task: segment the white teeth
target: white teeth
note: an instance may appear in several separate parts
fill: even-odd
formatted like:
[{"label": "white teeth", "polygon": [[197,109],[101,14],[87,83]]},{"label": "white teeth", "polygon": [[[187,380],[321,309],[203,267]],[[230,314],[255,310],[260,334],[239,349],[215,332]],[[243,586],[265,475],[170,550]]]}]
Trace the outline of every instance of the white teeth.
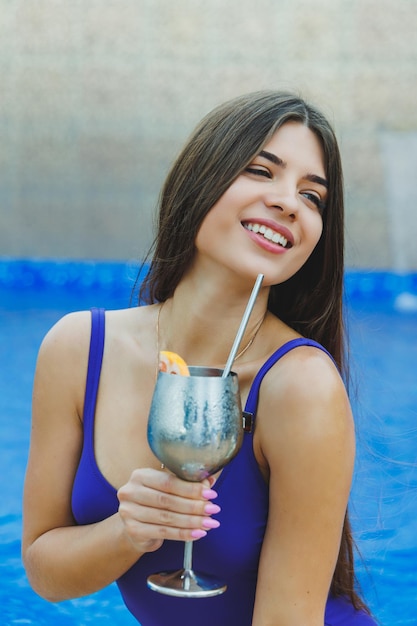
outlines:
[{"label": "white teeth", "polygon": [[247,229],[253,231],[251,232],[262,234],[266,239],[282,246],[286,247],[289,241],[282,235],[263,225],[255,223],[248,223],[244,225]]}]

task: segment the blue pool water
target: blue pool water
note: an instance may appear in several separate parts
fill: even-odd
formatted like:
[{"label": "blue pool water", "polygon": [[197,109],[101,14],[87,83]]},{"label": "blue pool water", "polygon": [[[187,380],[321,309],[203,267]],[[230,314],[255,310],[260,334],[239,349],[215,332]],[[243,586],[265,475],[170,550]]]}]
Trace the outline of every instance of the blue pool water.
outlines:
[{"label": "blue pool water", "polygon": [[[383,626],[417,625],[417,298],[417,277],[413,275],[400,276],[388,273],[370,274],[349,272],[347,276],[347,285],[353,383],[352,398],[358,425],[358,449],[356,471],[352,494],[351,515],[362,557],[358,562],[358,573],[365,594],[376,616]],[[51,325],[68,311],[97,306],[112,308],[127,306],[136,269],[123,264],[67,263],[41,263],[0,260],[0,464],[1,486],[0,515],[0,622],[6,626],[22,624],[38,626],[59,624],[65,626],[132,626],[137,623],[124,608],[114,585],[88,598],[52,605],[39,598],[30,588],[20,561],[21,495],[29,441],[31,391],[36,355],[42,338]]]}]

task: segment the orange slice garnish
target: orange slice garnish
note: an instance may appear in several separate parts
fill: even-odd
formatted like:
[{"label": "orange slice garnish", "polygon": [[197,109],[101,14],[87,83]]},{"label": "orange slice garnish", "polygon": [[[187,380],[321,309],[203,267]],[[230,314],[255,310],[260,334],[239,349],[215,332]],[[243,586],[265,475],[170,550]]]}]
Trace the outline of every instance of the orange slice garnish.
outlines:
[{"label": "orange slice garnish", "polygon": [[165,372],[167,373],[188,376],[190,375],[188,367],[184,359],[177,354],[173,352],[167,351],[161,351],[159,354],[159,371]]}]

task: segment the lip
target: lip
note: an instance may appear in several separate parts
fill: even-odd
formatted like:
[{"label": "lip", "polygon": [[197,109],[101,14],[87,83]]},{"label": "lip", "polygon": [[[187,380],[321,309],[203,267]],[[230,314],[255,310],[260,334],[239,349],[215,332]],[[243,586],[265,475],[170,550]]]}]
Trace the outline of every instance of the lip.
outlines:
[{"label": "lip", "polygon": [[[271,229],[286,238],[291,245],[291,248],[294,244],[294,237],[291,231],[287,227],[283,226],[272,220],[265,219],[259,218],[249,218],[241,221],[242,225],[250,223],[253,224],[265,225],[264,226]],[[256,239],[260,238],[250,231],[246,229],[248,233],[253,234]],[[261,236],[264,241],[268,241],[262,236]],[[288,248],[282,248],[282,250],[288,250]],[[275,248],[277,246],[274,244]]]}]

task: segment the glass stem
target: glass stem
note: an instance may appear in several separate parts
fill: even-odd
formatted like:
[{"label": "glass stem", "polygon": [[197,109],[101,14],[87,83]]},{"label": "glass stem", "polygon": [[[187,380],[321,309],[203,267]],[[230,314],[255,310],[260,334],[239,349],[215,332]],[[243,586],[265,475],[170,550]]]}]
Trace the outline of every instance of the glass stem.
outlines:
[{"label": "glass stem", "polygon": [[186,541],[185,544],[184,550],[184,554],[183,569],[187,571],[191,571],[192,569],[192,559],[193,541]]}]

